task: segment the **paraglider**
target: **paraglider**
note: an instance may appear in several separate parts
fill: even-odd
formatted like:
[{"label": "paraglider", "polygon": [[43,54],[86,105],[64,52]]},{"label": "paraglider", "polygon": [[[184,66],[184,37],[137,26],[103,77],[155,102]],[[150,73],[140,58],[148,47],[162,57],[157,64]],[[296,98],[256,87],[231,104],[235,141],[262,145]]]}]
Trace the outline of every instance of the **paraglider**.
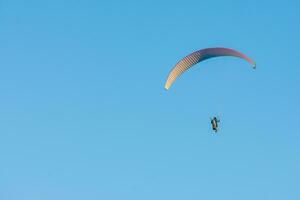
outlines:
[{"label": "paraglider", "polygon": [[[245,55],[233,49],[220,47],[216,47],[214,48],[208,48],[196,51],[188,55],[179,61],[173,68],[168,75],[167,79],[164,86],[166,90],[170,90],[169,89],[177,78],[182,74],[188,70],[190,68],[198,63],[211,58],[215,57],[228,56],[241,58],[251,64],[252,68],[255,69],[256,65],[254,61]],[[215,117],[211,120],[212,128],[216,133],[218,130],[218,123],[220,120]]]},{"label": "paraglider", "polygon": [[215,131],[215,134],[218,130],[218,123],[221,121],[217,118],[215,117],[214,116],[212,120],[211,118],[211,123],[213,131]]}]

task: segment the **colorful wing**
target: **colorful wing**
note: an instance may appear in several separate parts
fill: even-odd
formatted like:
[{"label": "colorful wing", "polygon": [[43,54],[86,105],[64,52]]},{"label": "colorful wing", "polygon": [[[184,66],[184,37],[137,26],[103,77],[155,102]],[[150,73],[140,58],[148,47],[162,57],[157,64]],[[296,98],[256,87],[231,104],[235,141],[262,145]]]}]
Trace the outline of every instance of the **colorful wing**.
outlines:
[{"label": "colorful wing", "polygon": [[243,59],[250,63],[255,70],[256,65],[255,62],[245,55],[235,50],[227,48],[206,48],[208,49],[203,49],[192,53],[180,60],[171,71],[168,76],[167,80],[165,84],[165,89],[169,89],[178,76],[179,76],[194,65],[204,60],[209,59],[215,57],[225,56],[229,56],[238,57]]}]

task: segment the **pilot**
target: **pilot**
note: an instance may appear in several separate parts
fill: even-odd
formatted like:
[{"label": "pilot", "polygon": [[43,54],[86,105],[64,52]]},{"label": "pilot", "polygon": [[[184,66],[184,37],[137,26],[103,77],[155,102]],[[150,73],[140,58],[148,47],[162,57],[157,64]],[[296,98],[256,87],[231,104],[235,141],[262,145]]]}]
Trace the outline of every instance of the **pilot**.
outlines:
[{"label": "pilot", "polygon": [[215,117],[214,116],[212,120],[211,118],[212,129],[216,132],[218,131],[218,122],[220,122],[220,120]]}]

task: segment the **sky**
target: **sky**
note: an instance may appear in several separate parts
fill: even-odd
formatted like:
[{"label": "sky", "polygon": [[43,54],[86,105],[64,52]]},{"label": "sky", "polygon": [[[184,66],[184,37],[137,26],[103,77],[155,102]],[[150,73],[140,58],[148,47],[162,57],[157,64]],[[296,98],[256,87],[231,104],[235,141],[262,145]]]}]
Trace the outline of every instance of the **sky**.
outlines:
[{"label": "sky", "polygon": [[[297,125],[300,113],[299,10],[300,2],[295,0],[287,1],[256,0],[248,1],[203,1],[189,0],[185,1],[91,0],[55,0],[49,1],[27,0],[0,0],[0,200],[61,200],[65,199],[114,200],[192,199],[221,200],[264,200],[299,199],[300,159],[300,132]],[[252,70],[248,63],[240,59],[227,57],[211,59],[200,63],[179,78],[168,92],[163,87],[168,73],[178,60],[191,52],[208,47],[229,47],[242,52],[257,62],[257,70]],[[213,115],[221,118],[219,134],[213,134],[209,119]]]}]

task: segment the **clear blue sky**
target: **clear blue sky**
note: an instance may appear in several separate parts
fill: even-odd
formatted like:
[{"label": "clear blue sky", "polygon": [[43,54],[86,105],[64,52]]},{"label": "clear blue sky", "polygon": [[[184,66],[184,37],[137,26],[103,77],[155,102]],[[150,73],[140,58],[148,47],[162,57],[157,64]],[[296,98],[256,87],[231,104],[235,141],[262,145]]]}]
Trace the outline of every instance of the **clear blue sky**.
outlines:
[{"label": "clear blue sky", "polygon": [[[49,1],[31,0],[0,0],[0,199],[5,200],[62,200],[66,199],[79,200],[166,200],[198,199],[215,200],[267,200],[300,200],[300,131],[297,125],[300,114],[299,7],[299,1],[229,1],[139,1],[53,0]],[[182,76],[167,93],[163,88],[165,79],[171,67],[181,58],[192,51],[213,46],[229,47],[239,50],[255,60],[258,68],[254,72],[244,60],[232,58],[218,58],[205,61]],[[221,118],[221,130],[219,135],[212,135],[208,117],[218,114]]]}]

